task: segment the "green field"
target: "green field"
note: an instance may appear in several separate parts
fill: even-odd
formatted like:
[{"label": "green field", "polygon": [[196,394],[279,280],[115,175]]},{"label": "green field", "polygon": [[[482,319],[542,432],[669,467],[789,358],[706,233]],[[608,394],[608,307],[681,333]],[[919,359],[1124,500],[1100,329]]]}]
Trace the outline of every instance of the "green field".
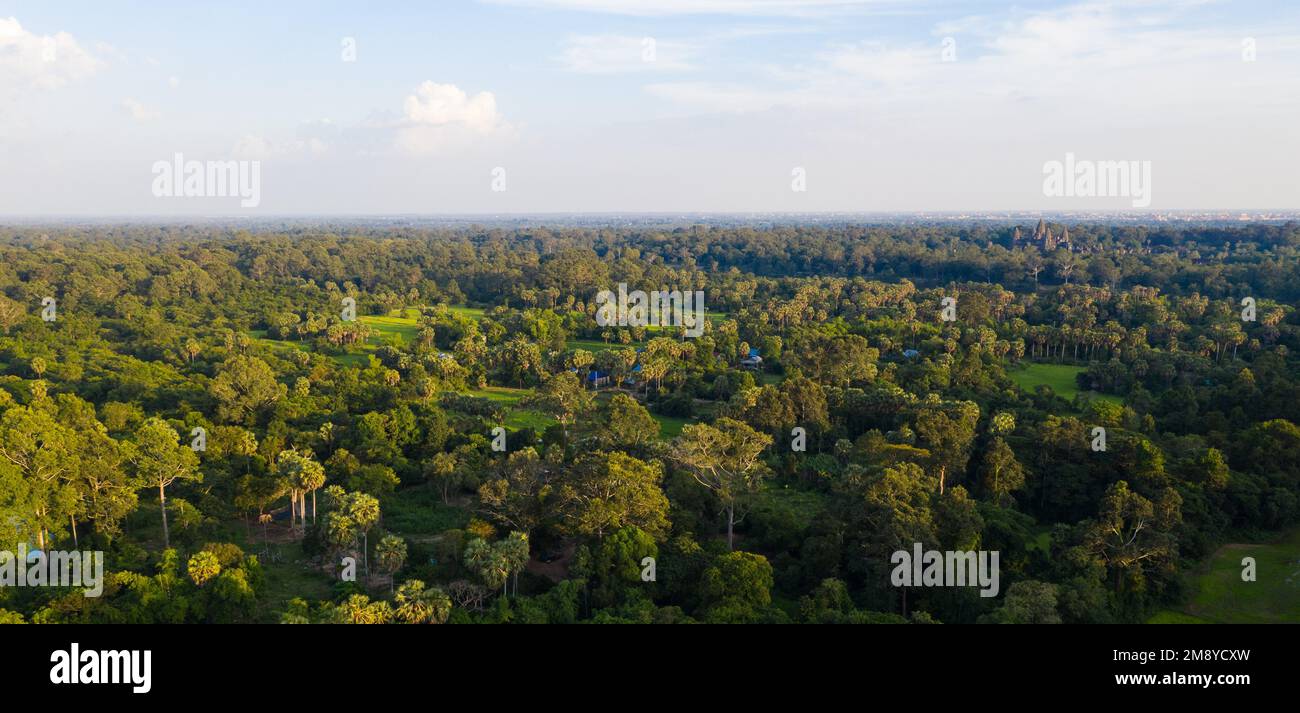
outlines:
[{"label": "green field", "polygon": [[1026,543],[1026,549],[1031,550],[1037,550],[1042,552],[1046,555],[1050,556],[1051,552],[1051,532],[1050,528],[1040,527],[1035,529],[1034,538]]},{"label": "green field", "polygon": [[[1073,400],[1076,395],[1080,393],[1075,377],[1087,369],[1075,365],[1031,363],[1021,368],[1007,370],[1007,375],[1021,388],[1031,393],[1040,385],[1049,386],[1055,394],[1067,400]],[[1122,397],[1090,391],[1083,391],[1086,396],[1116,403],[1122,403]]]},{"label": "green field", "polygon": [[[372,332],[364,344],[352,347],[361,351],[357,353],[350,353],[330,356],[332,360],[341,365],[366,367],[370,355],[379,347],[389,343],[406,344],[413,340],[418,332],[418,310],[407,308],[403,317],[396,310],[388,316],[360,316],[357,320],[369,326]],[[266,330],[252,330],[250,334],[256,342],[279,352],[292,348],[308,350],[308,345],[302,342],[275,340],[264,337]]]},{"label": "green field", "polygon": [[480,308],[465,306],[449,306],[448,309],[453,313],[460,316],[475,320],[480,320],[485,316],[486,312],[485,308]]},{"label": "green field", "polygon": [[416,311],[408,309],[406,316],[398,316],[394,313],[387,316],[362,316],[358,320],[370,327],[374,333],[367,340],[369,344],[380,345],[387,343],[392,335],[396,335],[399,344],[406,344],[413,340],[418,332],[418,326],[417,319],[410,315]]},{"label": "green field", "polygon": [[652,417],[659,422],[660,428],[660,437],[664,439],[670,439],[675,437],[680,434],[684,425],[695,422],[690,419],[660,415],[651,413]]},{"label": "green field", "polygon": [[763,485],[755,500],[755,507],[773,507],[787,509],[796,514],[796,521],[802,523],[812,523],[819,517],[826,506],[826,497],[816,492],[787,486],[779,486],[769,481]]},{"label": "green field", "polygon": [[463,392],[467,395],[480,398],[485,398],[491,401],[507,406],[512,406],[524,398],[533,393],[533,389],[523,388],[516,388],[500,386],[490,386],[483,389],[474,389]]},{"label": "green field", "polygon": [[265,336],[268,330],[250,330],[248,334],[254,343],[268,348],[278,353],[294,349],[307,350],[310,348],[305,344],[300,342],[274,339]]},{"label": "green field", "polygon": [[330,598],[333,592],[333,582],[329,575],[309,565],[310,557],[304,553],[300,542],[276,543],[269,546],[275,553],[275,558],[262,556],[265,546],[260,542],[260,531],[244,546],[247,553],[258,554],[265,578],[263,588],[259,593],[258,620],[267,623],[277,621],[277,612],[283,612],[291,599],[300,598],[311,600]]},{"label": "green field", "polygon": [[517,430],[530,427],[539,433],[556,422],[554,419],[536,410],[518,407],[518,402],[533,393],[533,389],[491,386],[483,389],[468,390],[462,393],[469,396],[487,399],[505,408],[507,413],[504,424],[509,430]]},{"label": "green field", "polygon": [[[370,315],[358,317],[359,321],[369,326],[372,332],[365,343],[353,348],[360,349],[360,353],[351,353],[331,356],[333,360],[340,365],[365,367],[368,363],[369,353],[373,352],[380,346],[395,341],[399,344],[406,344],[413,340],[418,332],[418,310],[408,307],[400,317],[396,310],[388,316],[376,316]],[[248,333],[255,343],[268,348],[282,356],[286,351],[294,349],[310,350],[309,345],[303,342],[271,339],[265,336],[267,330],[250,330]]]},{"label": "green field", "polygon": [[[1168,610],[1157,613],[1147,623],[1300,623],[1300,528],[1275,542],[1267,544],[1232,544],[1221,547],[1195,575],[1193,585],[1196,591],[1189,603],[1180,610]],[[1242,559],[1248,556],[1256,559],[1256,582],[1242,582]]]},{"label": "green field", "polygon": [[440,533],[449,529],[464,528],[471,516],[468,510],[444,504],[436,490],[427,486],[416,486],[385,495],[381,502],[385,528],[405,536],[428,535]]},{"label": "green field", "polygon": [[1158,613],[1147,621],[1148,624],[1202,624],[1211,623],[1206,620],[1182,613],[1166,610]]}]

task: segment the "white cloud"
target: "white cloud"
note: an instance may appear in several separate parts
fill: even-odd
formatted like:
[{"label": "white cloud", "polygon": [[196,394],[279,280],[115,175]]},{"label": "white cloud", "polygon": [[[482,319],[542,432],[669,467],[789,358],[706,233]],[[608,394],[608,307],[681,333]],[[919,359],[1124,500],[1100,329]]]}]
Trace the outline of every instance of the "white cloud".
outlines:
[{"label": "white cloud", "polygon": [[398,128],[396,144],[403,151],[420,154],[455,148],[485,137],[511,133],[512,129],[497,110],[495,97],[491,92],[483,91],[471,96],[455,85],[424,81],[403,103],[404,120]]},{"label": "white cloud", "polygon": [[415,124],[434,126],[460,125],[477,132],[488,133],[496,129],[502,123],[496,109],[495,96],[489,92],[480,92],[472,97],[455,85],[425,81],[416,90],[415,94],[409,95],[404,102],[405,119]]},{"label": "white cloud", "polygon": [[15,17],[0,18],[0,88],[13,90],[32,89],[56,89],[69,83],[91,76],[102,67],[103,62],[92,55],[79,44],[73,36],[65,32],[59,32],[52,35],[38,35],[24,29]]},{"label": "white cloud", "polygon": [[[1185,6],[1177,2],[1086,2],[1057,9],[1012,16],[969,17],[936,25],[933,42],[904,44],[871,42],[832,45],[808,62],[761,67],[755,77],[715,88],[693,82],[662,82],[646,87],[652,94],[698,110],[761,110],[781,106],[811,107],[838,106],[877,110],[889,107],[961,113],[994,101],[1003,110],[1024,117],[1020,102],[1068,102],[1080,124],[1091,122],[1099,110],[1119,110],[1130,119],[1142,114],[1158,119],[1173,107],[1212,106],[1244,101],[1260,102],[1259,87],[1287,85],[1300,51],[1300,36],[1291,30],[1189,29],[1179,21]],[[1248,64],[1241,59],[1242,39],[1253,36],[1271,59]],[[942,38],[955,38],[956,62],[942,62]],[[1293,97],[1274,96],[1273,101],[1295,103]]]},{"label": "white cloud", "polygon": [[656,38],[606,34],[574,36],[567,39],[559,59],[568,71],[590,74],[612,74],[653,71],[682,71],[692,69],[692,58],[698,50],[691,44],[673,40],[660,40]]},{"label": "white cloud", "polygon": [[122,107],[130,114],[132,118],[138,121],[150,121],[159,117],[159,113],[153,109],[132,98],[128,98],[122,102]]}]

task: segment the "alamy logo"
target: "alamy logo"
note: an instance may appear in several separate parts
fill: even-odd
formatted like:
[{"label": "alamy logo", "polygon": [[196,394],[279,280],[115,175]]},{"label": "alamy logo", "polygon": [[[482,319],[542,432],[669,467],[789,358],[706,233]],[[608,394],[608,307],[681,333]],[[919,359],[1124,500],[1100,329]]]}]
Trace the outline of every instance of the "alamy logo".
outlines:
[{"label": "alamy logo", "polygon": [[73,642],[67,650],[54,650],[50,657],[51,667],[49,677],[52,684],[131,684],[133,693],[148,693],[151,689],[151,650],[80,650],[80,644]]},{"label": "alamy logo", "polygon": [[181,153],[176,153],[172,161],[159,160],[154,163],[152,169],[154,176],[152,190],[154,197],[182,197],[187,198],[210,197],[239,197],[241,208],[256,208],[260,203],[260,161],[200,161],[194,160],[186,161]]},{"label": "alamy logo", "polygon": [[596,321],[599,326],[627,326],[684,327],[686,336],[694,338],[702,335],[705,317],[704,291],[653,291],[649,293],[639,290],[628,292],[626,283],[619,283],[617,293],[606,289],[598,293],[596,299],[599,306],[596,312]]},{"label": "alamy logo", "polygon": [[1151,161],[1104,161],[1076,160],[1075,154],[1067,152],[1064,161],[1046,161],[1043,166],[1044,179],[1043,186],[1044,195],[1050,197],[1132,197],[1132,207],[1149,207],[1151,203]]},{"label": "alamy logo", "polygon": [[103,588],[104,553],[100,551],[29,551],[25,544],[20,544],[17,555],[11,551],[0,551],[0,587],[83,587],[83,595],[88,598],[101,596]]},{"label": "alamy logo", "polygon": [[924,550],[922,543],[914,543],[914,553],[899,549],[891,557],[891,564],[895,565],[891,575],[891,582],[894,586],[949,587],[980,587],[980,597],[995,597],[999,591],[999,551],[950,551]]}]

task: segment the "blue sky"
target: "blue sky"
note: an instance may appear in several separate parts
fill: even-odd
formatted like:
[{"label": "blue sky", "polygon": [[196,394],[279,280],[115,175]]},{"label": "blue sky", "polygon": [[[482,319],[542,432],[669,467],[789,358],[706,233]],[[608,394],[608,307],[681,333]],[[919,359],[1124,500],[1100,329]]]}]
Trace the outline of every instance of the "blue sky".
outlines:
[{"label": "blue sky", "polygon": [[[0,215],[62,214],[405,213],[629,211],[854,211],[1126,208],[1124,198],[1061,199],[1042,192],[1043,165],[1071,153],[1086,159],[1145,161],[1152,165],[1152,209],[1300,208],[1293,157],[1300,155],[1300,13],[1293,3],[1172,0],[995,3],[874,0],[519,0],[419,3],[297,2],[42,2],[0,2]],[[262,201],[252,210],[224,198],[160,198],[150,193],[153,163],[180,153],[189,159],[260,161]],[[343,61],[344,38],[355,39],[356,61]],[[492,191],[493,170],[504,169],[506,191]],[[803,171],[805,191],[792,190],[793,171]]]}]

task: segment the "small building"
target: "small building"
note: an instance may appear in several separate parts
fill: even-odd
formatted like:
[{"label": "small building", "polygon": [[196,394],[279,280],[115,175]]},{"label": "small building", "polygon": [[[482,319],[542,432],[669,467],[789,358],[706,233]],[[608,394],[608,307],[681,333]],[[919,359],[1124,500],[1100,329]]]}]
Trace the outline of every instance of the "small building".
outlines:
[{"label": "small building", "polygon": [[638,363],[633,366],[630,373],[623,381],[623,386],[636,386],[638,383],[638,375],[642,370],[642,366]]},{"label": "small building", "polygon": [[763,363],[759,348],[751,348],[747,356],[740,361],[740,367],[755,370],[761,370]]},{"label": "small building", "polygon": [[587,373],[587,384],[593,388],[598,388],[609,384],[610,380],[609,375],[594,370]]}]

